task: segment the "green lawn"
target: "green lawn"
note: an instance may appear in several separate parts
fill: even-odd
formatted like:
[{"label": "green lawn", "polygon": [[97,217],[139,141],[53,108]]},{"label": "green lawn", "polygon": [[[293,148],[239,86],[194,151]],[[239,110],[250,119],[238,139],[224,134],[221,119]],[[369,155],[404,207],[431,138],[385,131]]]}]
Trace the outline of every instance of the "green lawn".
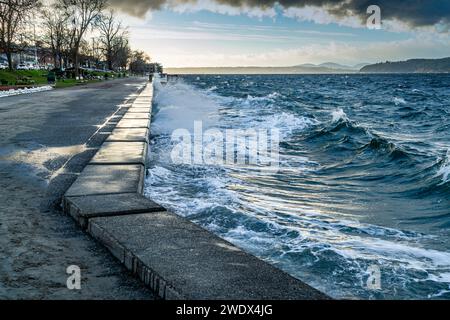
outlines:
[{"label": "green lawn", "polygon": [[13,85],[20,84],[20,80],[27,79],[34,81],[34,84],[38,85],[47,84],[47,76],[48,72],[41,70],[18,70],[16,71],[0,70],[0,84],[5,85]]},{"label": "green lawn", "polygon": [[[48,84],[47,77],[48,71],[42,70],[18,70],[16,71],[0,70],[0,85],[9,85],[30,84],[39,85],[44,85]],[[64,79],[62,80],[58,80],[54,88],[65,88],[73,86],[80,85],[102,81],[103,80],[96,80],[78,81],[74,79]],[[95,76],[99,76],[103,77],[105,74],[105,72],[90,72]],[[118,79],[118,73],[108,73],[109,79],[113,78],[110,76],[114,75],[114,79]]]}]

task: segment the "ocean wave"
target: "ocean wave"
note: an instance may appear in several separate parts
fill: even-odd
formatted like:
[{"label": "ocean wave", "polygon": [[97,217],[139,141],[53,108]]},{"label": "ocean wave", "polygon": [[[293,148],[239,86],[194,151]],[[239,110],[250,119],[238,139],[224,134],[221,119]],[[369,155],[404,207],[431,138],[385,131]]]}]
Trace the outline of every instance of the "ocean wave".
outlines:
[{"label": "ocean wave", "polygon": [[387,138],[379,136],[368,127],[353,121],[342,109],[339,109],[332,111],[331,116],[332,116],[331,123],[322,123],[322,126],[317,126],[315,130],[310,133],[309,139],[322,139],[327,138],[324,142],[326,142],[326,149],[332,149],[337,147],[340,145],[347,145],[347,150],[353,150],[356,155],[368,151],[376,151],[383,155],[390,156],[392,160],[396,159],[413,158],[414,155],[403,149]]},{"label": "ocean wave", "polygon": [[[265,231],[256,231],[252,225],[246,226],[243,221],[223,234],[224,238],[252,252],[267,256],[269,261],[279,261],[287,258],[291,263],[304,265],[308,271],[299,272],[287,265],[276,264],[287,271],[320,287],[325,284],[314,282],[314,276],[307,277],[317,272],[317,276],[325,272],[333,277],[338,276],[340,272],[346,272],[345,280],[340,279],[341,286],[334,292],[328,287],[329,292],[338,297],[345,295],[345,288],[354,287],[355,283],[359,283],[361,290],[360,294],[364,295],[363,290],[367,276],[368,266],[377,265],[383,272],[393,276],[392,282],[386,283],[384,289],[386,294],[393,289],[411,286],[418,282],[427,280],[439,283],[447,283],[446,275],[450,269],[450,252],[426,249],[417,244],[422,235],[406,234],[399,230],[385,228],[373,225],[366,225],[347,220],[339,220],[329,217],[316,215],[303,214],[296,219],[285,223],[269,221]],[[216,226],[211,230],[222,230]],[[326,264],[328,269],[323,270]],[[267,213],[265,217],[271,214]]]},{"label": "ocean wave", "polygon": [[[411,90],[392,90],[396,85],[383,86],[384,97],[374,99],[369,95],[357,93],[356,97],[343,91],[332,101],[329,88],[303,76],[299,76],[297,84],[309,88],[301,93],[285,85],[285,79],[258,80],[256,76],[224,76],[219,82],[213,77],[202,76],[201,83],[190,84],[182,82],[155,89],[155,115],[152,126],[153,145],[145,190],[146,196],[211,231],[337,298],[445,298],[449,296],[450,253],[446,243],[448,228],[448,182],[450,178],[450,149],[443,158],[441,152],[449,145],[441,139],[446,134],[445,110],[436,102],[418,106],[411,97]],[[221,129],[276,128],[281,132],[279,171],[264,171],[248,166],[172,165],[168,157],[171,148],[169,132],[174,127],[188,128],[193,119],[206,121],[207,125]],[[380,267],[382,274],[382,289],[375,292],[367,289],[368,268],[374,265]],[[422,117],[435,125],[429,129],[428,124],[406,120]],[[375,76],[368,85],[375,86],[378,80]],[[335,93],[340,87],[328,84]]]},{"label": "ocean wave", "polygon": [[[353,286],[359,282],[363,292],[364,282],[367,277],[367,268],[372,265],[377,265],[385,272],[395,276],[391,283],[386,284],[386,293],[396,287],[407,287],[421,281],[446,282],[445,274],[450,273],[450,253],[422,248],[418,242],[425,236],[421,234],[357,222],[316,213],[309,208],[292,207],[280,199],[262,192],[251,192],[251,201],[246,200],[246,196],[238,191],[246,185],[238,179],[211,173],[208,168],[198,168],[199,172],[195,173],[197,181],[195,185],[203,185],[200,193],[187,192],[187,188],[192,187],[192,180],[188,175],[174,174],[170,175],[167,170],[156,167],[149,170],[147,195],[179,214],[190,218],[209,230],[218,234],[225,239],[253,253],[265,257],[270,262],[288,259],[298,267],[293,270],[290,264],[276,263],[280,267],[302,279],[314,283],[315,273],[325,271],[320,266],[329,261],[327,273],[337,276],[344,268],[347,273],[346,280],[341,280],[342,286],[339,291],[327,291],[340,298],[346,293],[345,289]],[[163,183],[169,178],[175,179],[177,186],[166,188]],[[298,270],[299,264],[308,269],[308,273]],[[316,283],[319,288],[324,285]],[[341,261],[339,266],[335,261]]]},{"label": "ocean wave", "polygon": [[286,112],[282,112],[274,115],[268,115],[256,120],[249,122],[250,126],[254,126],[258,128],[271,129],[276,129],[280,130],[282,140],[285,139],[295,131],[302,131],[312,126],[317,125],[318,122],[314,119],[308,118],[309,117],[300,116],[290,113]]},{"label": "ocean wave", "polygon": [[398,147],[395,143],[391,142],[384,138],[378,137],[374,137],[369,143],[362,147],[359,151],[370,150],[381,152],[382,155],[390,156],[392,160],[407,158],[409,158],[412,156],[408,152]]},{"label": "ocean wave", "polygon": [[401,119],[414,120],[421,120],[430,119],[431,117],[431,115],[427,112],[423,110],[416,110],[414,111],[410,111],[407,113],[403,115],[401,115]]},{"label": "ocean wave", "polygon": [[213,86],[211,87],[206,90],[208,92],[212,92],[217,90],[219,88],[217,86]]},{"label": "ocean wave", "polygon": [[[220,117],[219,111],[221,107],[216,100],[211,97],[207,94],[199,90],[195,90],[192,86],[181,81],[177,81],[163,86],[156,82],[155,85],[155,95],[154,100],[156,107],[156,112],[154,112],[154,118],[152,130],[152,134],[169,134],[178,129],[185,129],[193,131],[194,121],[202,121],[203,128],[214,127],[219,123]],[[162,109],[157,106],[163,106]]]},{"label": "ocean wave", "polygon": [[394,104],[397,106],[401,105],[405,105],[407,103],[404,98],[398,97],[394,97],[393,100]]},{"label": "ocean wave", "polygon": [[[302,116],[287,111],[275,112],[269,108],[262,110],[252,108],[244,109],[247,104],[273,103],[275,99],[279,98],[280,94],[276,92],[260,97],[234,98],[225,97],[216,93],[217,86],[202,91],[183,82],[179,81],[163,86],[156,84],[155,104],[165,106],[161,110],[157,107],[157,111],[154,116],[154,122],[151,133],[157,134],[164,133],[168,134],[174,130],[182,128],[193,131],[194,121],[202,121],[203,129],[214,127],[218,128],[245,129],[250,128],[271,130],[275,128],[280,130],[281,138],[285,138],[293,132],[304,129],[318,123],[315,119]],[[238,114],[232,117],[235,108],[241,108]],[[263,113],[257,116],[258,111]]]},{"label": "ocean wave", "polygon": [[448,150],[447,153],[446,157],[443,159],[442,164],[440,168],[437,173],[437,177],[441,177],[442,178],[442,182],[438,185],[443,185],[449,182],[450,182],[450,150]]},{"label": "ocean wave", "polygon": [[340,121],[349,122],[349,119],[347,115],[343,109],[341,108],[339,109],[335,109],[337,110],[332,111],[331,116],[332,114],[332,122],[334,123]]},{"label": "ocean wave", "polygon": [[264,106],[268,104],[273,104],[276,100],[276,99],[281,97],[281,94],[277,92],[274,92],[264,96],[253,96],[249,94],[244,98],[237,98],[235,103],[239,103],[243,107],[247,106],[251,107],[252,106]]},{"label": "ocean wave", "polygon": [[[327,136],[340,134],[342,138],[348,137],[363,136],[370,136],[368,129],[351,120],[347,115],[342,109],[338,109],[331,112],[332,117],[331,122],[321,122],[323,123],[316,122],[316,126],[315,130],[311,131],[309,139],[323,138],[323,136]],[[338,139],[342,142],[347,140]]]}]

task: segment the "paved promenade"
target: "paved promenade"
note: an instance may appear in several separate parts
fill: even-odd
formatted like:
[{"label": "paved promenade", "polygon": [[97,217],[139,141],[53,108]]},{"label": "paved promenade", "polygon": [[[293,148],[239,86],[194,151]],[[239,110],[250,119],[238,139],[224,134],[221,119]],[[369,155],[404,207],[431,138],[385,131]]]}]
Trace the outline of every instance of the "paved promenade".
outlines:
[{"label": "paved promenade", "polygon": [[[4,98],[0,99],[0,299],[152,299],[153,295],[136,280],[99,244],[82,232],[71,217],[63,215],[59,205],[63,195],[95,153],[117,120],[117,107],[132,100],[139,87],[144,84],[145,79],[122,79],[81,87]],[[70,265],[79,265],[82,270],[82,288],[79,292],[66,289],[66,268]]]}]

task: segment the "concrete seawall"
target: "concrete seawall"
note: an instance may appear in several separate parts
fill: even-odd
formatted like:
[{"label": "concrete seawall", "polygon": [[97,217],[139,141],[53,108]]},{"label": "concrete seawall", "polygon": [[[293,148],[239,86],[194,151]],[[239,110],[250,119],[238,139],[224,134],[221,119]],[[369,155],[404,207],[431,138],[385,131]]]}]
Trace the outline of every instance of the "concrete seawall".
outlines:
[{"label": "concrete seawall", "polygon": [[183,299],[207,300],[212,299],[247,300],[263,300],[330,299],[327,296],[284,272],[253,256],[185,219],[168,211],[142,195],[144,183],[152,108],[153,86],[150,82],[140,93],[131,107],[124,109],[123,115],[105,142],[66,193],[63,199],[64,211],[72,216],[85,231],[102,244],[135,275],[161,298],[170,300]]}]

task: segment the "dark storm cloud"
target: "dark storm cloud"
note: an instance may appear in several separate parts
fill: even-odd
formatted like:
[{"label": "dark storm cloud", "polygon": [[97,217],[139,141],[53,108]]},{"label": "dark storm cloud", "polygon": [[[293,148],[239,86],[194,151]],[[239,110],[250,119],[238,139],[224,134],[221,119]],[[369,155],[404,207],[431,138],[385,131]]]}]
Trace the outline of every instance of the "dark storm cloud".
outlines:
[{"label": "dark storm cloud", "polygon": [[[377,5],[381,7],[383,19],[389,20],[396,19],[404,22],[413,27],[431,26],[439,23],[450,24],[450,0],[353,0],[281,0],[277,1],[269,0],[212,0],[215,3],[229,5],[233,7],[242,7],[269,8],[278,3],[285,8],[301,8],[307,6],[312,6],[321,7],[337,17],[352,16],[359,16],[363,22],[367,17],[366,11],[369,5]],[[109,0],[114,7],[136,16],[144,16],[147,11],[161,9],[166,3],[171,4],[195,4],[197,0],[129,0],[125,1],[121,0]]]}]

